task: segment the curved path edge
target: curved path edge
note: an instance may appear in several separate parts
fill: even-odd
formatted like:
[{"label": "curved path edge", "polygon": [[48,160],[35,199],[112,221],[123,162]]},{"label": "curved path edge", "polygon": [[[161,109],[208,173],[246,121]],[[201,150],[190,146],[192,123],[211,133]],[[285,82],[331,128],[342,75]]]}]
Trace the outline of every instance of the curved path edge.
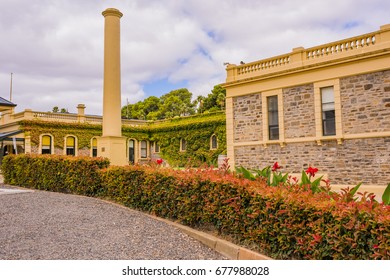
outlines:
[{"label": "curved path edge", "polygon": [[[224,256],[232,260],[273,260],[273,259],[265,255],[259,253],[237,245],[226,240],[219,238],[215,236],[192,228],[157,216],[142,212],[144,214],[156,220],[166,223],[175,227],[181,230],[182,232],[195,239]],[[102,199],[102,201],[116,205],[122,207],[126,209],[130,209],[134,211],[139,211],[114,202]]]},{"label": "curved path edge", "polygon": [[[138,211],[146,215],[151,218],[165,223],[175,227],[182,231],[184,233],[198,241],[217,252],[229,259],[234,260],[274,260],[267,256],[251,250],[239,246],[226,240],[219,238],[215,236],[169,220],[134,209],[125,206],[115,202],[95,197],[88,197],[94,199],[123,208],[127,210]],[[24,192],[28,192],[41,191],[39,190],[34,190],[17,186],[2,184],[4,188],[5,187],[12,187],[9,189],[2,189],[3,192],[11,193]]]},{"label": "curved path edge", "polygon": [[214,250],[226,257],[232,260],[274,260],[267,256],[237,245],[228,241],[218,238],[214,236],[201,231],[196,230],[178,223],[167,220],[152,215],[146,214],[153,218],[164,222],[172,225],[176,227],[191,237],[197,240]]}]

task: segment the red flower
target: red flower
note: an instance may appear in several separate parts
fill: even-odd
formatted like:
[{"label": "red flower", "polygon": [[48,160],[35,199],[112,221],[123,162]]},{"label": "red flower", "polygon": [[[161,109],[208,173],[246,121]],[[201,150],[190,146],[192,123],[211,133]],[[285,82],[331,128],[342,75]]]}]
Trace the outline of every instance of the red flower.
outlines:
[{"label": "red flower", "polygon": [[275,162],[273,166],[272,167],[272,171],[276,171],[282,167],[280,166],[279,166],[278,162]]},{"label": "red flower", "polygon": [[160,165],[163,163],[163,159],[157,159],[156,162],[159,166]]},{"label": "red flower", "polygon": [[292,177],[292,180],[294,181],[295,185],[298,181],[297,177]]},{"label": "red flower", "polygon": [[318,170],[317,168],[309,167],[306,171],[307,174],[310,174],[311,177],[314,177],[315,175],[316,172],[317,174]]},{"label": "red flower", "polygon": [[315,242],[321,242],[322,238],[322,236],[318,234],[313,234],[312,237],[313,237]]}]

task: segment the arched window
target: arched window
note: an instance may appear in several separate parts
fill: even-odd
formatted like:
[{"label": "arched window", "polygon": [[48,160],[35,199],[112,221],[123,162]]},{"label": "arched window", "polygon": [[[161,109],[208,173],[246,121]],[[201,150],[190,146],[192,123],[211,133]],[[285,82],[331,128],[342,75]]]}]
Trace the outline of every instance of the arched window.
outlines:
[{"label": "arched window", "polygon": [[49,135],[43,135],[41,139],[41,154],[52,154],[52,137]]},{"label": "arched window", "polygon": [[75,156],[76,152],[76,138],[72,136],[68,136],[67,138],[66,136],[66,155],[68,155]]},{"label": "arched window", "polygon": [[160,147],[157,141],[155,142],[154,143],[154,153],[160,153]]},{"label": "arched window", "polygon": [[180,151],[186,151],[187,141],[185,139],[181,139],[180,144]]},{"label": "arched window", "polygon": [[92,151],[92,157],[97,157],[97,138],[92,138],[92,143],[91,147]]},{"label": "arched window", "polygon": [[218,141],[216,135],[212,135],[210,139],[210,149],[212,150],[216,150],[218,147]]},{"label": "arched window", "polygon": [[133,164],[135,163],[135,140],[131,139],[130,139],[128,143],[129,155],[128,153],[129,158],[129,162]]},{"label": "arched window", "polygon": [[148,153],[147,152],[147,141],[143,140],[140,143],[140,152],[141,158],[147,158]]}]

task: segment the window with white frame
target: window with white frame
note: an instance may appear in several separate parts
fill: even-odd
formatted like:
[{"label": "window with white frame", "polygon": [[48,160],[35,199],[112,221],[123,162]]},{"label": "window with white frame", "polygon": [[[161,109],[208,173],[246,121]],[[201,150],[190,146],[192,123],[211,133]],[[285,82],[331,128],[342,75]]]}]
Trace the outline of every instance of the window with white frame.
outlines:
[{"label": "window with white frame", "polygon": [[128,156],[129,158],[129,162],[133,164],[135,163],[135,141],[136,140],[130,139],[128,143],[128,147],[129,151]]},{"label": "window with white frame", "polygon": [[278,101],[278,97],[279,96],[276,95],[272,96],[268,96],[267,98],[268,118],[268,132],[269,140],[278,140],[279,138],[279,122]]},{"label": "window with white frame", "polygon": [[154,153],[160,153],[160,147],[157,141],[155,142],[154,143]]},{"label": "window with white frame", "polygon": [[322,120],[322,127],[323,135],[326,136],[332,135],[336,135],[335,109],[335,104],[334,89],[331,85],[331,87],[325,87],[320,89],[321,94],[321,98]]},{"label": "window with white frame", "polygon": [[140,143],[140,157],[143,158],[147,158],[148,153],[147,152],[147,142],[146,140],[142,140]]}]

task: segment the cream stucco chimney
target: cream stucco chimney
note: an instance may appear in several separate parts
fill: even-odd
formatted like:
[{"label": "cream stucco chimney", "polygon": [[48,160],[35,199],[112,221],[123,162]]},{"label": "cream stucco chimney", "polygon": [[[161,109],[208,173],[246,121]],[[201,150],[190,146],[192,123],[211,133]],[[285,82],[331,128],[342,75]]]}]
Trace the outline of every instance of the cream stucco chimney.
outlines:
[{"label": "cream stucco chimney", "polygon": [[121,77],[120,54],[120,18],[124,15],[118,10],[113,8],[109,8],[102,13],[105,18],[104,39],[104,70],[103,93],[103,136],[121,136]]},{"label": "cream stucco chimney", "polygon": [[126,148],[126,138],[122,137],[121,126],[122,128],[121,115],[121,78],[120,55],[120,18],[124,15],[118,10],[113,8],[109,8],[102,12],[105,19],[104,34],[104,70],[103,93],[103,128],[102,136],[98,140],[98,156],[108,157],[112,165],[127,165]]}]

